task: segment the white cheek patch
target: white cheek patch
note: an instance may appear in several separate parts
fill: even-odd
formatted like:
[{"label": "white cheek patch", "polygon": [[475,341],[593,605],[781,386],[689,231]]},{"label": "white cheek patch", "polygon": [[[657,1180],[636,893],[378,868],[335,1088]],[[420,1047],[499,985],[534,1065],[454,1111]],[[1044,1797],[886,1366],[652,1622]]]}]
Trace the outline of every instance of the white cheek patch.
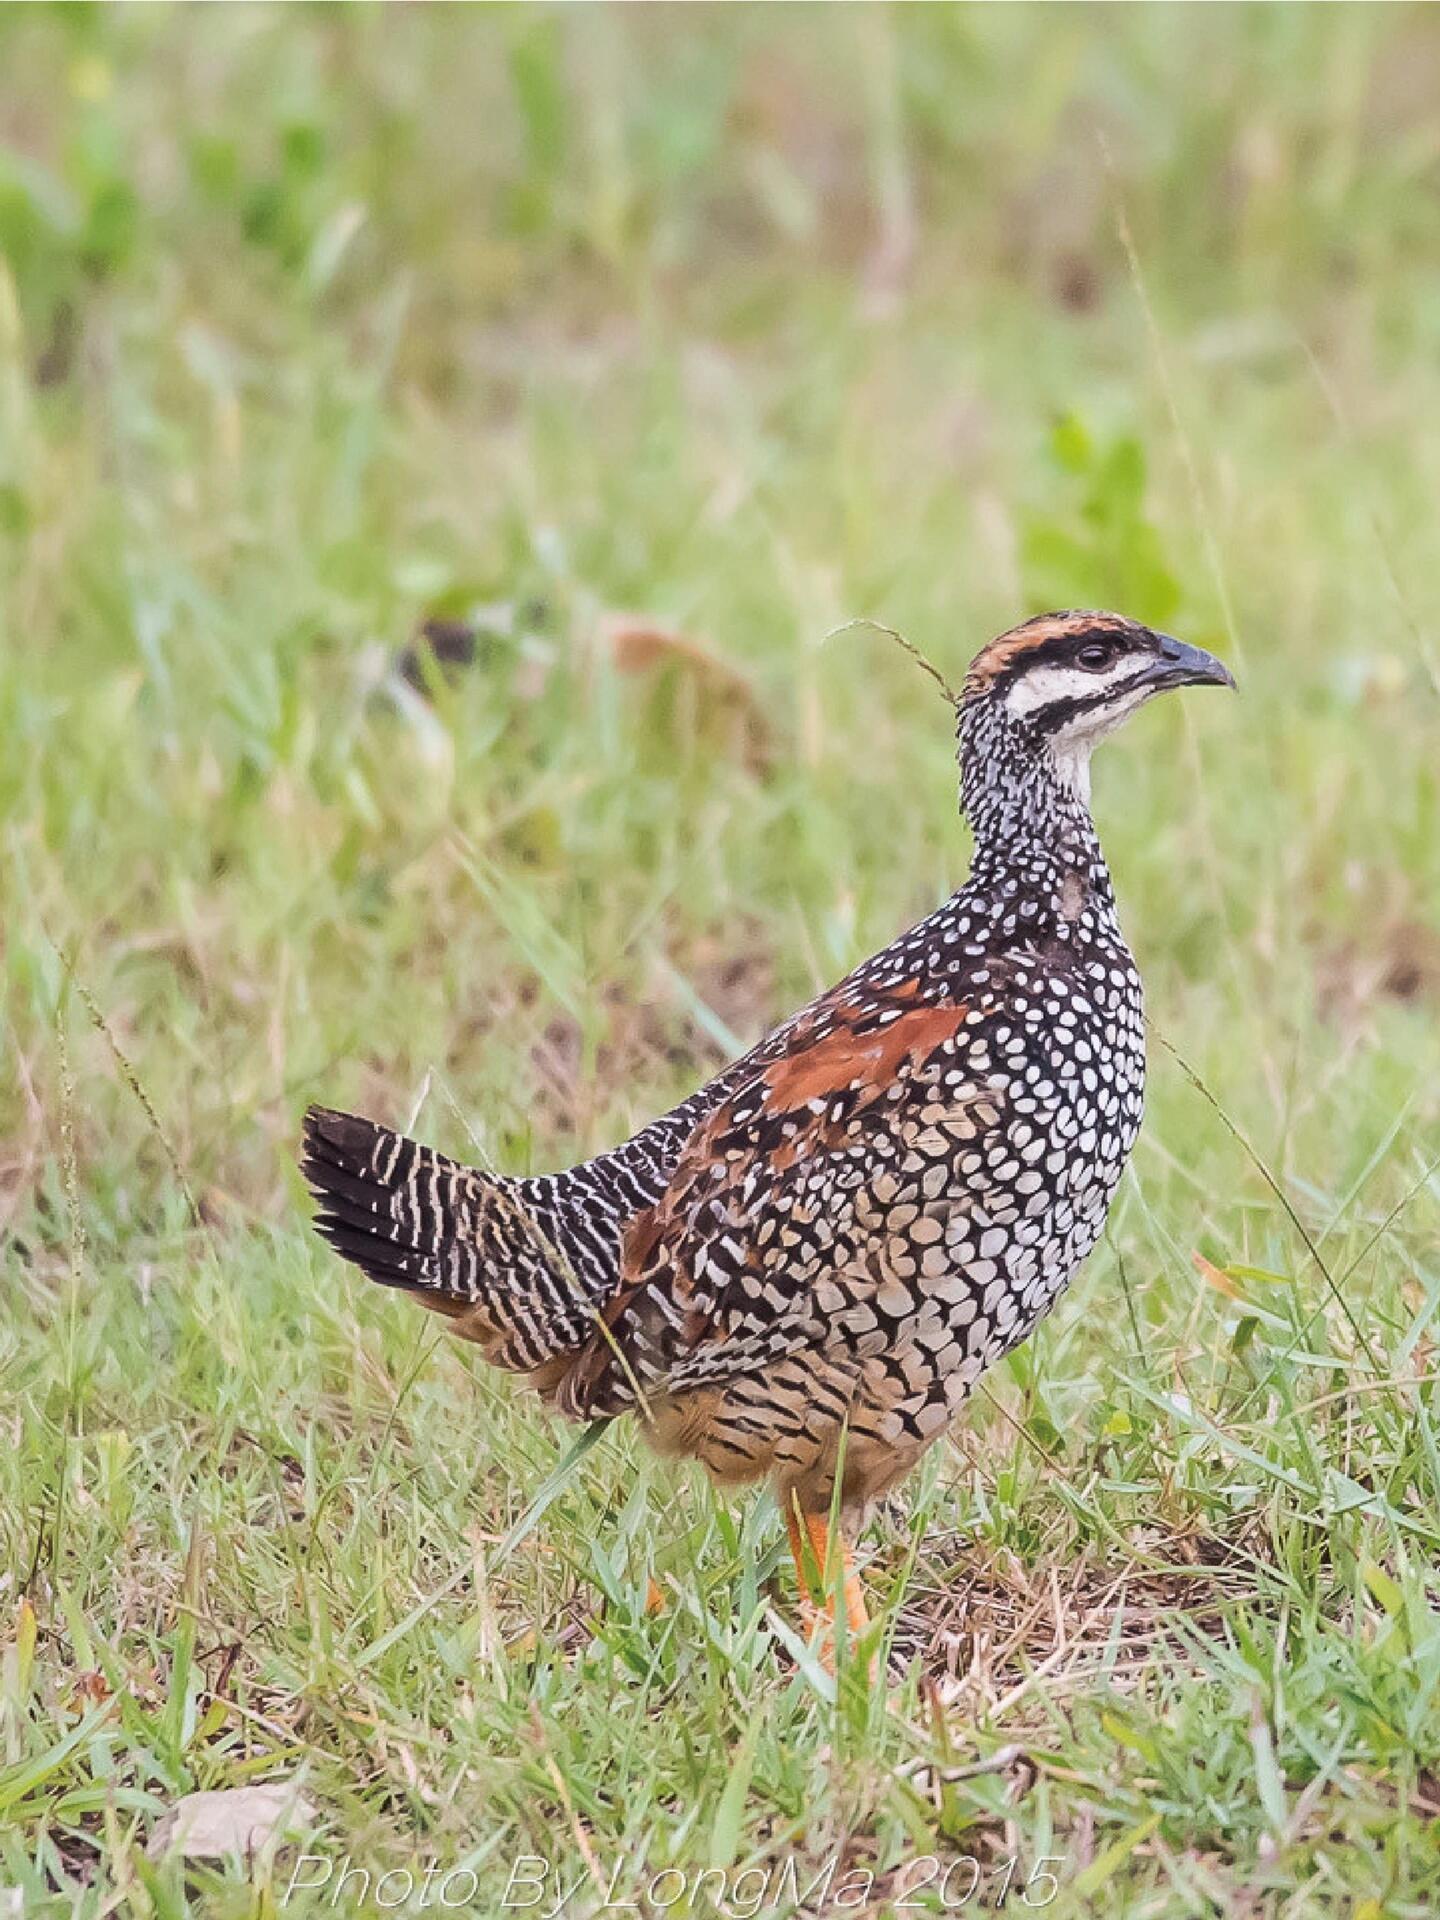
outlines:
[{"label": "white cheek patch", "polygon": [[[1109,676],[1066,667],[1040,669],[1016,682],[1007,699],[1013,713],[1022,718],[1035,717],[1047,732],[1059,779],[1088,806],[1090,794],[1089,763],[1093,748],[1158,690],[1145,677],[1146,669],[1131,660],[1116,666]],[[1068,701],[1096,702],[1059,726],[1045,722],[1045,709]]]},{"label": "white cheek patch", "polygon": [[[1057,740],[1098,739],[1116,727],[1157,690],[1147,679],[1148,663],[1128,659],[1115,664],[1106,674],[1065,666],[1042,667],[1020,677],[1006,695],[1006,704],[1017,719],[1034,719]],[[1085,708],[1063,724],[1055,726],[1066,704],[1074,702]],[[1047,721],[1047,710],[1057,709]]]},{"label": "white cheek patch", "polygon": [[1077,716],[1053,735],[1056,741],[1084,741],[1093,745],[1116,728],[1150,698],[1156,690],[1153,685],[1143,683],[1129,688],[1117,686],[1103,704]]},{"label": "white cheek patch", "polygon": [[1040,709],[1060,701],[1087,699],[1104,690],[1104,677],[1078,668],[1055,665],[1035,668],[1021,675],[1005,696],[1006,705],[1016,717],[1027,718]]}]

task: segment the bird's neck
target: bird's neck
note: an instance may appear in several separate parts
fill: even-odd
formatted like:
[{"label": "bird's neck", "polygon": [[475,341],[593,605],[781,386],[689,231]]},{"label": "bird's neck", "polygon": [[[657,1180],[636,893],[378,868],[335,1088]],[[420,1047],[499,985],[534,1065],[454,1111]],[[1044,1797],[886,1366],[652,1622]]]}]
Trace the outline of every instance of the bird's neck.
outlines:
[{"label": "bird's neck", "polygon": [[1060,758],[1046,741],[998,705],[980,701],[962,709],[959,727],[962,805],[976,841],[970,883],[988,891],[1034,902],[1047,920],[1053,917],[1061,926],[1076,919],[1083,905],[1106,916],[1113,912],[1113,889],[1090,813],[1088,754]]}]

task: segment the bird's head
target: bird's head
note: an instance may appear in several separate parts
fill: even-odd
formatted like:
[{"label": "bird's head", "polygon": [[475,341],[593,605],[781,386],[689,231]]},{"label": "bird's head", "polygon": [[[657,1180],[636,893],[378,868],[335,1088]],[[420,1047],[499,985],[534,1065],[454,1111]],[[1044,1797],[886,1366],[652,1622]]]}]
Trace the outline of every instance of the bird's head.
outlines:
[{"label": "bird's head", "polygon": [[1211,654],[1114,613],[1069,610],[1037,616],[986,644],[971,664],[960,703],[962,734],[983,715],[1004,715],[1026,739],[1048,745],[1060,775],[1084,797],[1088,790],[1088,761],[1093,747],[1155,694],[1185,685],[1236,685],[1230,671]]}]

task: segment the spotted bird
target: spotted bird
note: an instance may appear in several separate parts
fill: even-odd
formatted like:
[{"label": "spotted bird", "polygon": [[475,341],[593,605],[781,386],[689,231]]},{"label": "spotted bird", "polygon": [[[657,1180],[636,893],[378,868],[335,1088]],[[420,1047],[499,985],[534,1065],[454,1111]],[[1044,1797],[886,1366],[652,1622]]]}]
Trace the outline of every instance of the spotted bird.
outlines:
[{"label": "spotted bird", "polygon": [[845,1536],[945,1431],[986,1369],[1030,1334],[1095,1244],[1141,1122],[1145,1069],[1141,980],[1120,928],[1112,883],[1090,814],[1089,763],[1094,746],[1157,693],[1182,686],[1235,684],[1212,655],[1110,612],[1043,614],[990,642],[975,658],[956,704],[962,803],[975,837],[970,876],[937,910],[863,963],[678,1106],[614,1149],[561,1173],[506,1179],[463,1165],[370,1120],[315,1107],[306,1116],[303,1170],[319,1201],[318,1231],[374,1280],[413,1295],[568,1416],[636,1416],[659,1449],[696,1458],[723,1487],[770,1478],[782,1507],[808,1611],[833,1592],[853,1634],[867,1619]]}]

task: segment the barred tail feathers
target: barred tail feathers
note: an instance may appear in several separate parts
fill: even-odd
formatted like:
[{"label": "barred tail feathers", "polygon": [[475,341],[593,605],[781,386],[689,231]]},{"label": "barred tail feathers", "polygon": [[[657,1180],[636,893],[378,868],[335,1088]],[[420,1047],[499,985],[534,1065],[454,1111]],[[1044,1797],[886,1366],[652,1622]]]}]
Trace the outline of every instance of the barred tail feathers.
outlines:
[{"label": "barred tail feathers", "polygon": [[305,1115],[302,1169],[319,1205],[314,1227],[337,1251],[378,1283],[407,1291],[433,1309],[467,1321],[459,1330],[479,1340],[495,1363],[529,1372],[583,1347],[594,1327],[595,1307],[579,1283],[553,1220],[537,1218],[537,1209],[519,1190],[527,1184],[489,1176],[362,1117],[313,1106]]}]

